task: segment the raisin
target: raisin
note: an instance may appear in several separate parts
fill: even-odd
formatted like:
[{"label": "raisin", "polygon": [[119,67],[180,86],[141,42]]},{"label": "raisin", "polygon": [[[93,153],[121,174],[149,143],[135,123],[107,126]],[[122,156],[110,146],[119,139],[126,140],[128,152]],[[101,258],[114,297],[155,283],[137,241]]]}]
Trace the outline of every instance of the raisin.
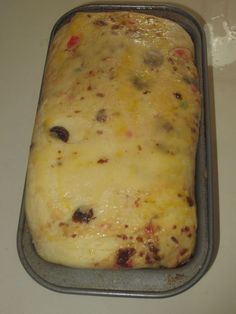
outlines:
[{"label": "raisin", "polygon": [[85,224],[89,223],[92,218],[95,218],[93,217],[94,215],[93,210],[91,207],[88,211],[84,212],[80,210],[82,209],[78,208],[74,213],[72,217],[72,219],[74,222],[87,223]]},{"label": "raisin", "polygon": [[127,240],[128,239],[127,235],[122,234],[118,234],[120,235],[117,235],[117,237],[123,239],[123,240]]},{"label": "raisin", "polygon": [[179,243],[177,239],[175,238],[177,237],[171,236],[171,240],[177,244]]},{"label": "raisin", "polygon": [[158,255],[155,255],[154,258],[156,261],[161,261],[162,257]]},{"label": "raisin", "polygon": [[99,122],[106,122],[107,118],[106,110],[105,109],[101,109],[97,112],[96,116],[96,120]]},{"label": "raisin", "polygon": [[141,236],[137,236],[136,239],[138,242],[143,242],[143,238]]},{"label": "raisin", "polygon": [[174,95],[176,98],[177,99],[178,99],[182,100],[182,96],[179,92],[175,92]]},{"label": "raisin", "polygon": [[50,131],[51,135],[57,138],[58,138],[64,142],[68,142],[69,138],[69,134],[68,130],[61,126],[55,126],[50,129]]},{"label": "raisin", "polygon": [[158,248],[151,242],[150,241],[147,245],[150,252],[154,253],[155,255],[159,252],[159,248]]},{"label": "raisin", "polygon": [[139,207],[140,203],[140,198],[137,198],[134,203],[135,207]]},{"label": "raisin", "polygon": [[172,124],[169,122],[167,121],[163,123],[162,126],[163,129],[168,132],[173,130],[174,129]]},{"label": "raisin", "polygon": [[102,93],[97,93],[96,96],[99,97],[103,97],[106,96]]},{"label": "raisin", "polygon": [[158,68],[163,64],[164,60],[164,58],[162,54],[157,50],[148,50],[144,55],[143,60],[144,64],[148,66],[148,67],[152,69],[153,68]]},{"label": "raisin", "polygon": [[185,233],[183,232],[189,232],[190,231],[190,227],[188,226],[183,226],[185,227],[181,228],[181,232]]},{"label": "raisin", "polygon": [[195,204],[194,203],[193,199],[189,196],[187,196],[186,199],[189,206],[191,207]]},{"label": "raisin", "polygon": [[119,266],[127,267],[129,266],[128,262],[131,256],[133,256],[136,252],[137,251],[133,248],[125,248],[123,249],[119,249],[118,252],[117,257],[117,261],[116,261]]},{"label": "raisin", "polygon": [[184,248],[180,250],[180,254],[181,256],[185,255],[188,251],[188,249],[186,248]]},{"label": "raisin", "polygon": [[139,90],[142,90],[147,88],[148,86],[148,84],[144,79],[137,76],[136,75],[133,79],[132,77],[132,82],[135,87]]},{"label": "raisin", "polygon": [[198,79],[196,79],[192,77],[185,75],[182,77],[183,80],[186,84],[195,86],[197,89],[199,85]]},{"label": "raisin", "polygon": [[102,159],[100,159],[96,162],[100,164],[101,164],[109,162],[108,161],[108,159],[106,158]]},{"label": "raisin", "polygon": [[106,26],[107,24],[108,23],[103,20],[97,20],[93,22],[95,23],[93,24],[100,26]]},{"label": "raisin", "polygon": [[148,254],[146,254],[145,259],[146,264],[153,264],[154,262],[154,261],[150,255]]},{"label": "raisin", "polygon": [[120,28],[120,25],[116,24],[114,24],[114,26],[113,24],[111,28],[114,30],[116,30]]}]

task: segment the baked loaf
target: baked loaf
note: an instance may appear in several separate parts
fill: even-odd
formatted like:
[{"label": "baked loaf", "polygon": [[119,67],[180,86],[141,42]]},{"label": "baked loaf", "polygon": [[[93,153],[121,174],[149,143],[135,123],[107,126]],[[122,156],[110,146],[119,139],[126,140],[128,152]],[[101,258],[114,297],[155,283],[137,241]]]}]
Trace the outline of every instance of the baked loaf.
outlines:
[{"label": "baked loaf", "polygon": [[172,21],[145,14],[128,12],[107,12],[103,13],[78,13],[57,32],[50,46],[44,78],[40,105],[37,113],[33,135],[28,170],[26,192],[26,214],[34,245],[39,255],[47,261],[73,267],[98,268],[108,268],[131,267],[135,268],[164,267],[170,268],[185,263],[193,253],[196,235],[196,211],[194,191],[195,159],[200,111],[200,94],[198,90],[198,75],[194,62],[194,48],[190,37],[184,29]]}]

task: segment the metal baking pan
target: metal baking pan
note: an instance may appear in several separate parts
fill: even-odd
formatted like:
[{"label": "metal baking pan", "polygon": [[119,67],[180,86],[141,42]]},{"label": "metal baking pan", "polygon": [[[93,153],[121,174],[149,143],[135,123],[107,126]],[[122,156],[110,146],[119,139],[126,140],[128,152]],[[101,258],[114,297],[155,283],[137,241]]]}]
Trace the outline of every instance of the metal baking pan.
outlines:
[{"label": "metal baking pan", "polygon": [[218,216],[218,197],[216,167],[216,154],[214,123],[212,107],[209,90],[207,61],[205,36],[200,23],[187,10],[168,4],[137,4],[90,4],[76,8],[62,16],[55,25],[51,34],[50,44],[57,30],[71,18],[76,12],[123,11],[135,11],[170,19],[181,25],[190,35],[195,45],[196,63],[200,78],[200,88],[202,95],[202,114],[200,128],[200,135],[197,152],[196,163],[196,192],[196,199],[198,211],[198,219],[197,242],[194,255],[189,262],[182,266],[174,269],[155,269],[105,270],[75,269],[46,262],[38,256],[32,243],[24,212],[24,196],[20,214],[17,238],[17,246],[20,259],[27,272],[40,284],[52,290],[63,293],[117,296],[158,298],[172,296],[184,291],[192,286],[204,275],[211,265],[216,255],[218,244],[217,236]]}]

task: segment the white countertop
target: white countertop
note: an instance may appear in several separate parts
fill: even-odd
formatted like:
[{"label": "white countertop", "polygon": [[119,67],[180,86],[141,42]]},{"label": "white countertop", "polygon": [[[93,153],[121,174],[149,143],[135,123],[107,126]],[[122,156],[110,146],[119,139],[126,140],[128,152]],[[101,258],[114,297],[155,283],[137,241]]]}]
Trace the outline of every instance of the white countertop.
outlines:
[{"label": "white countertop", "polygon": [[220,245],[217,257],[213,265],[207,273],[197,284],[187,291],[177,296],[165,299],[136,299],[71,295],[60,294],[43,288],[30,277],[23,268],[18,257],[16,247],[16,234],[26,169],[29,148],[48,42],[50,32],[53,25],[60,16],[69,10],[85,2],[69,0],[41,0],[1,1],[0,10],[0,37],[1,41],[0,52],[0,140],[1,144],[0,161],[0,196],[1,212],[0,245],[1,249],[0,264],[0,314],[39,314],[90,313],[103,314],[134,313],[183,314],[187,313],[216,314],[231,314],[236,313],[236,281],[235,268],[236,252],[235,248],[236,226],[235,170],[236,150],[235,142],[236,134],[235,122],[236,104],[236,0],[184,0],[174,1],[191,9],[200,15],[207,23],[207,38],[209,46],[209,61],[213,66],[213,76],[217,135],[219,184],[220,216]]}]

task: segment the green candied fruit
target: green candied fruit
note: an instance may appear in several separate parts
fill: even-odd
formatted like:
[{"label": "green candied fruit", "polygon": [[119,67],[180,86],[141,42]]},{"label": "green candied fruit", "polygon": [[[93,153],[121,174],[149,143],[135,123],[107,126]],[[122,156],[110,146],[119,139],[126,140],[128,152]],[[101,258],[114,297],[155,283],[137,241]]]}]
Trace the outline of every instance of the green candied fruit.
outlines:
[{"label": "green candied fruit", "polygon": [[187,101],[181,101],[180,105],[183,109],[187,109],[189,105]]}]

